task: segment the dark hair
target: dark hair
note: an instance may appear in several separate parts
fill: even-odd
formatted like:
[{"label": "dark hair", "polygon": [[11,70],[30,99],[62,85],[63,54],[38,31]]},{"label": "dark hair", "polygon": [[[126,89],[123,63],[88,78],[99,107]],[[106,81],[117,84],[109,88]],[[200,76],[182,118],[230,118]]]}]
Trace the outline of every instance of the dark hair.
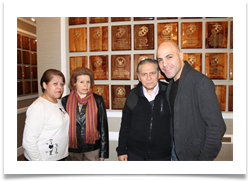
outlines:
[{"label": "dark hair", "polygon": [[40,81],[40,85],[43,93],[45,90],[43,87],[43,82],[45,82],[47,84],[52,80],[53,76],[57,75],[62,77],[64,84],[65,82],[65,78],[62,72],[58,70],[54,69],[49,69],[45,71],[42,76]]},{"label": "dark hair", "polygon": [[137,68],[137,72],[139,75],[140,69],[140,67],[142,64],[151,63],[155,64],[157,71],[159,71],[159,66],[157,61],[153,59],[148,58],[146,59],[145,59],[138,63]]},{"label": "dark hair", "polygon": [[74,85],[77,81],[77,77],[81,75],[88,75],[90,78],[90,87],[92,88],[94,85],[94,75],[92,71],[85,67],[78,67],[71,72],[70,81],[68,86],[70,90],[74,89],[75,87]]}]

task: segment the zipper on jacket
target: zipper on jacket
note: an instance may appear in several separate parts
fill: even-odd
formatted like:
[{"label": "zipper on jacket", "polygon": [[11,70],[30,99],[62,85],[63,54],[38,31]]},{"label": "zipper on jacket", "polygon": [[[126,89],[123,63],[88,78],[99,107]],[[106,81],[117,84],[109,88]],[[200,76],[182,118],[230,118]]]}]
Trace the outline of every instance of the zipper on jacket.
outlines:
[{"label": "zipper on jacket", "polygon": [[154,103],[151,107],[151,116],[150,121],[149,134],[149,139],[148,152],[148,158],[150,154],[151,138],[152,131],[153,117],[153,113]]}]

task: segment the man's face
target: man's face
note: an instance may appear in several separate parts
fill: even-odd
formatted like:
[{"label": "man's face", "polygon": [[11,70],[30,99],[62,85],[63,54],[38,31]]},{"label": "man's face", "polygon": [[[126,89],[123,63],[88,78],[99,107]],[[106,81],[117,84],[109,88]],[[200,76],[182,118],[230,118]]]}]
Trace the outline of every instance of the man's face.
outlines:
[{"label": "man's face", "polygon": [[149,94],[151,94],[152,91],[157,84],[158,83],[159,75],[160,77],[159,71],[157,71],[156,65],[153,63],[145,63],[140,66],[140,71],[138,75],[138,78],[146,89]]},{"label": "man's face", "polygon": [[178,51],[178,50],[172,43],[168,42],[163,42],[159,47],[157,53],[157,59],[159,66],[162,71],[166,76],[168,79],[174,78],[174,80],[178,80],[179,79],[184,65],[183,58],[183,52]]}]

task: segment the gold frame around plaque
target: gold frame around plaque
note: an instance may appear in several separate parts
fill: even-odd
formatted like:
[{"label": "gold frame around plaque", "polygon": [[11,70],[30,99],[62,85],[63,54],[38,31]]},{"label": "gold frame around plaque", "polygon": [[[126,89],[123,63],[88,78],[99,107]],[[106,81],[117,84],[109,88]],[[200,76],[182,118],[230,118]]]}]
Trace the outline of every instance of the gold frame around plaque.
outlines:
[{"label": "gold frame around plaque", "polygon": [[131,86],[129,85],[111,85],[111,97],[112,103],[111,105],[112,109],[117,110],[122,110],[125,104],[125,103],[127,96],[131,89]]},{"label": "gold frame around plaque", "polygon": [[86,52],[87,50],[87,28],[85,27],[81,28],[75,28],[69,29],[69,52]]},{"label": "gold frame around plaque", "polygon": [[108,26],[102,26],[98,27],[90,27],[89,30],[89,50],[90,52],[97,51],[108,51]]},{"label": "gold frame around plaque", "polygon": [[206,22],[206,33],[205,44],[206,48],[227,48],[228,36],[228,22],[224,21],[220,22]]},{"label": "gold frame around plaque", "polygon": [[88,59],[87,61],[87,56],[79,56],[75,57],[70,57],[70,75],[72,71],[73,70],[78,67],[86,67],[87,69]]},{"label": "gold frame around plaque", "polygon": [[93,93],[95,93],[103,97],[106,110],[107,109],[109,109],[109,85],[105,85],[107,84],[103,85],[94,85],[92,88]]},{"label": "gold frame around plaque", "polygon": [[108,55],[92,55],[94,56],[89,56],[89,65],[90,69],[94,74],[94,79],[97,80],[108,80],[109,76],[109,70]]},{"label": "gold frame around plaque", "polygon": [[189,61],[188,62],[193,68],[202,73],[202,53],[183,53],[183,60]]},{"label": "gold frame around plaque", "polygon": [[119,26],[112,26],[112,51],[125,50],[131,50],[131,25],[123,25]]},{"label": "gold frame around plaque", "polygon": [[131,55],[111,55],[111,80],[130,80],[131,72]]},{"label": "gold frame around plaque", "polygon": [[205,58],[206,56],[205,65],[205,75],[212,79],[227,79],[227,53],[206,53]]},{"label": "gold frame around plaque", "polygon": [[194,48],[194,49],[198,48],[202,48],[202,22],[182,22],[181,25],[181,47],[182,49],[187,48]]},{"label": "gold frame around plaque", "polygon": [[215,85],[215,89],[218,101],[219,101],[219,106],[220,104],[221,111],[225,111],[226,107],[226,85]]},{"label": "gold frame around plaque", "polygon": [[158,23],[157,26],[157,38],[158,46],[163,42],[167,40],[171,40],[177,44],[178,46],[178,22],[171,22],[169,23]]},{"label": "gold frame around plaque", "polygon": [[154,48],[154,24],[142,24],[138,25],[134,25],[134,50],[153,50]]}]

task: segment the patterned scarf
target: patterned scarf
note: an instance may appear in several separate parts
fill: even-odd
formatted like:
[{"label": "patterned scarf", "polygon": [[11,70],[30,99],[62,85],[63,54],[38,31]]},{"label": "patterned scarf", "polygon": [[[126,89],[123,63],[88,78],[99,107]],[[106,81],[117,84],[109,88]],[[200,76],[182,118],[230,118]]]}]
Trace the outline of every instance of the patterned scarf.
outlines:
[{"label": "patterned scarf", "polygon": [[68,113],[70,118],[69,135],[69,147],[72,148],[77,148],[76,124],[76,117],[77,111],[76,113],[77,107],[77,102],[84,105],[87,103],[86,112],[86,119],[85,117],[86,123],[85,134],[85,138],[84,142],[90,144],[95,144],[95,140],[99,140],[99,135],[97,129],[97,113],[98,109],[92,91],[89,91],[86,96],[82,100],[75,89],[73,90],[72,90],[68,98],[66,106],[66,109]]}]

